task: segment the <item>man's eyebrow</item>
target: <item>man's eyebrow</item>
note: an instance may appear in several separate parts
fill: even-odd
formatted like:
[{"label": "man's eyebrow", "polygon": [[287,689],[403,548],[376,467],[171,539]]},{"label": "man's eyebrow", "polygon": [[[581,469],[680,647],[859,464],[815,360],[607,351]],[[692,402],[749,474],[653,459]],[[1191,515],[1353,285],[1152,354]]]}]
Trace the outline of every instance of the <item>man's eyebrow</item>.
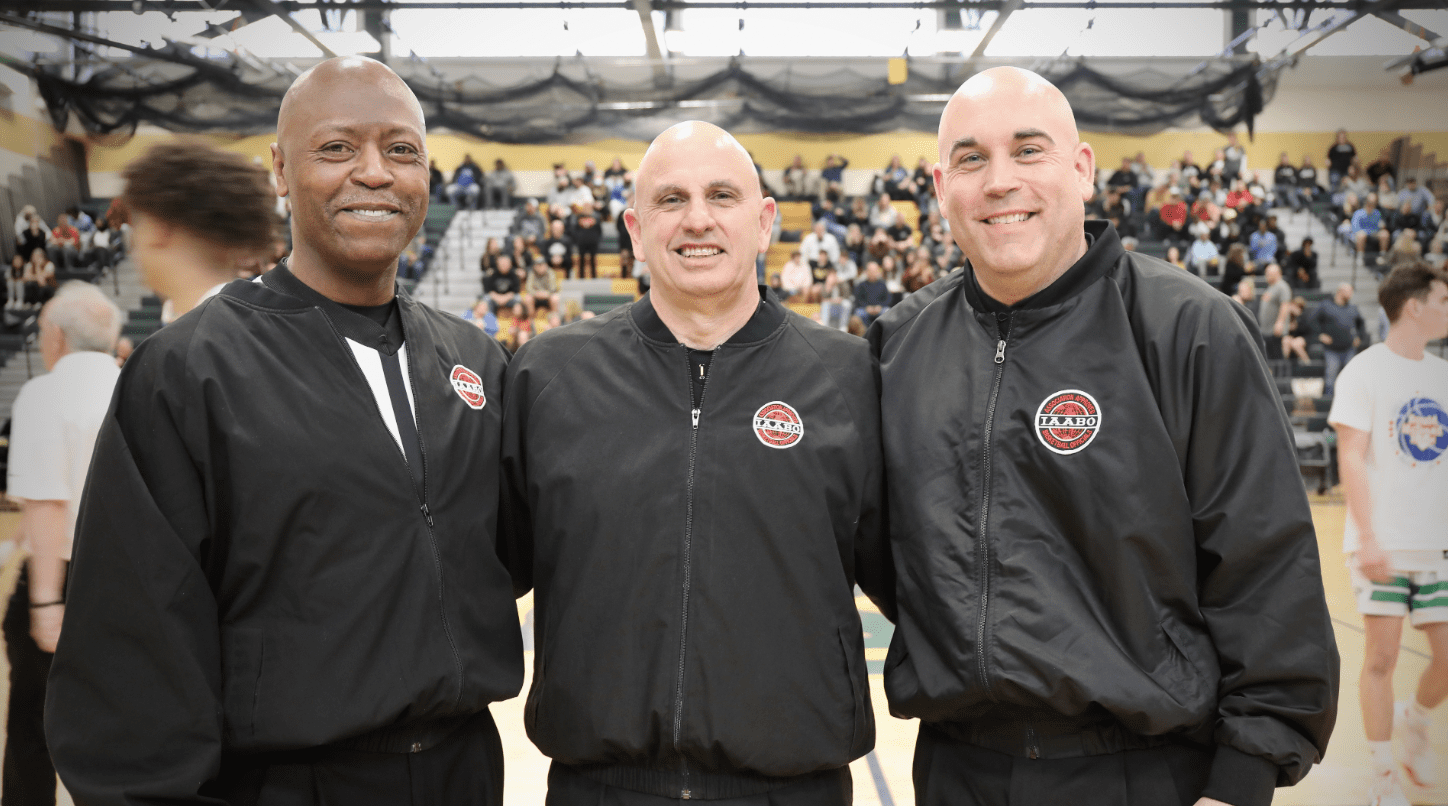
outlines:
[{"label": "man's eyebrow", "polygon": [[[1018,141],[1037,138],[1046,140],[1054,146],[1055,142],[1044,130],[1029,128],[1016,131],[1013,135],[1013,140]],[[976,138],[968,136],[956,140],[952,145],[950,152],[952,159],[958,150],[965,148],[973,148],[979,144]]]},{"label": "man's eyebrow", "polygon": [[[327,134],[338,133],[353,137],[361,137],[368,133],[365,128],[343,124],[329,124],[320,128],[318,133]],[[384,137],[406,136],[411,137],[416,137],[417,131],[410,127],[399,124],[384,129],[381,133]]]},{"label": "man's eyebrow", "polygon": [[[657,199],[668,195],[675,194],[687,195],[687,190],[684,186],[676,184],[661,185],[654,191],[653,198]],[[710,182],[706,187],[706,192],[719,189],[727,189],[737,193],[743,193],[741,187],[733,181],[725,179],[718,179]]]}]

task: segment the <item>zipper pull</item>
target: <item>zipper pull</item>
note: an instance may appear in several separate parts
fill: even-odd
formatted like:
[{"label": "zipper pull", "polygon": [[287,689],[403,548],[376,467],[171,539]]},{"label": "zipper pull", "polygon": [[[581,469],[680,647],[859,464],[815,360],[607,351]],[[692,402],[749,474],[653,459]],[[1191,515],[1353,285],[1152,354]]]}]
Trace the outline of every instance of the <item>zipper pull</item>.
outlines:
[{"label": "zipper pull", "polygon": [[701,412],[699,408],[695,408],[691,410],[692,425],[694,430],[698,429],[700,420]]},{"label": "zipper pull", "polygon": [[429,528],[434,527],[434,522],[427,504],[423,503],[420,508],[421,511],[424,515]]},{"label": "zipper pull", "polygon": [[1004,361],[1006,345],[1006,339],[999,339],[994,360],[998,364],[1002,364]]}]

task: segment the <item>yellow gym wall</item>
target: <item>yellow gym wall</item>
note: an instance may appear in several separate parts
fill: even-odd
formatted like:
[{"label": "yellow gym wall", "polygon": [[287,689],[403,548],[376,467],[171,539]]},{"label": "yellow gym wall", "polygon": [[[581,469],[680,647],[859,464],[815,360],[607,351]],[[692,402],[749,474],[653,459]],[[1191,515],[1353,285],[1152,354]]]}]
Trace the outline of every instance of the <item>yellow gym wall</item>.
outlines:
[{"label": "yellow gym wall", "polygon": [[[764,169],[782,169],[799,153],[810,168],[818,169],[827,154],[838,153],[849,159],[851,170],[876,170],[884,167],[892,154],[899,154],[910,169],[922,155],[934,162],[936,145],[934,136],[913,131],[871,135],[824,135],[780,132],[742,135],[738,137]],[[494,159],[501,158],[515,171],[548,171],[559,161],[575,172],[590,158],[601,171],[618,155],[629,168],[636,167],[647,143],[613,139],[582,145],[517,145],[492,143],[468,136],[439,133],[428,136],[429,154],[449,176],[467,153],[488,169]],[[1188,149],[1200,165],[1210,161],[1214,150],[1225,145],[1225,138],[1211,130],[1200,131],[1168,131],[1145,137],[1085,131],[1081,135],[1095,150],[1098,166],[1109,170],[1119,166],[1121,159],[1142,152],[1153,167],[1164,168]],[[1334,132],[1263,132],[1250,142],[1242,132],[1239,136],[1253,168],[1273,167],[1284,150],[1294,163],[1309,153],[1320,168],[1325,168],[1325,155],[1334,138]],[[89,169],[94,175],[117,172],[149,146],[169,136],[164,134],[139,134],[124,142],[94,140],[88,143]],[[248,136],[206,135],[202,137],[218,146],[269,161],[269,147],[274,134]],[[1372,161],[1402,132],[1358,131],[1349,134],[1365,164]],[[1448,132],[1412,132],[1411,139],[1441,160],[1448,160]],[[6,120],[0,123],[0,147],[18,151],[11,143],[35,138],[29,126],[16,127]]]}]

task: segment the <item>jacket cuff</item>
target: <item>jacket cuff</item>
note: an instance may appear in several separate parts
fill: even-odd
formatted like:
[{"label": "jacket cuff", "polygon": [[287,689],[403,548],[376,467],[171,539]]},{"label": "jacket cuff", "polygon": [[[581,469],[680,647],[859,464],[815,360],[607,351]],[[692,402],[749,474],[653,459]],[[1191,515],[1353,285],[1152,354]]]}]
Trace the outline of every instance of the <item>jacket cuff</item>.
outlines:
[{"label": "jacket cuff", "polygon": [[1277,765],[1262,757],[1247,754],[1226,745],[1217,745],[1207,785],[1201,796],[1214,799],[1233,806],[1270,806],[1279,771]]}]

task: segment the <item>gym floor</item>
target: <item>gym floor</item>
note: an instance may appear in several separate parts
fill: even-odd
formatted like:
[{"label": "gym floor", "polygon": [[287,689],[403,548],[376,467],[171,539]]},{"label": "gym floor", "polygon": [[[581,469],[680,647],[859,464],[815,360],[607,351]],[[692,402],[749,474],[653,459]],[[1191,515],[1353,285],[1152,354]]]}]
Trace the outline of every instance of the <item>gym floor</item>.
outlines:
[{"label": "gym floor", "polygon": [[[1340,540],[1346,511],[1339,499],[1314,497],[1313,512],[1318,532],[1324,579],[1343,667],[1339,717],[1326,759],[1297,786],[1278,790],[1274,806],[1360,806],[1368,802],[1369,759],[1358,706],[1357,681],[1362,664],[1364,645],[1360,618],[1355,610]],[[857,806],[908,806],[914,800],[910,774],[916,723],[895,719],[886,713],[881,671],[892,628],[864,597],[858,600],[865,631],[873,701],[877,720],[877,749],[852,765]],[[523,700],[521,696],[492,706],[506,748],[506,806],[542,806],[548,762],[528,741],[523,729]],[[1438,763],[1438,786],[1427,791],[1404,784],[1411,802],[1420,805],[1448,805],[1448,707],[1435,710],[1432,732]],[[1394,681],[1399,699],[1409,696],[1428,660],[1428,644],[1416,630],[1406,629]],[[18,569],[18,556],[12,553],[0,574],[0,590],[7,599]],[[0,540],[8,541],[18,523],[18,514],[4,513],[0,515]],[[531,594],[518,601],[520,620],[528,624],[532,606]],[[7,696],[0,699],[0,709],[8,699],[8,673],[0,677],[0,688]],[[61,788],[58,804],[70,806],[71,800]],[[531,650],[526,665],[531,669]]]}]

